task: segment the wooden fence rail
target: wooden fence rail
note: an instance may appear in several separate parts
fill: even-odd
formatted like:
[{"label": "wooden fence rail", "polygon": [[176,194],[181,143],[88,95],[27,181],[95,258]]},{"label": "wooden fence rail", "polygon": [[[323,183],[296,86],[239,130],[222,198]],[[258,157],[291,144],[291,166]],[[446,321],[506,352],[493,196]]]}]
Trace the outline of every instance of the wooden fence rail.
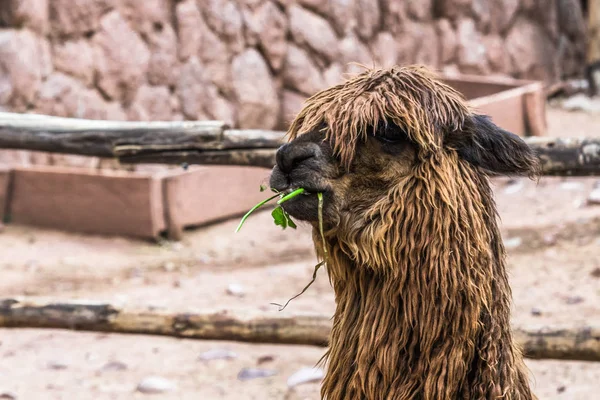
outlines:
[{"label": "wooden fence rail", "polygon": [[[116,306],[106,303],[43,299],[9,298],[0,300],[0,327],[19,328],[46,328],[169,336],[209,340],[229,340],[246,342],[327,346],[332,320],[324,315],[263,312],[255,313],[235,311],[181,312],[153,308],[137,309]],[[600,327],[555,328],[535,327],[514,329],[515,338],[524,351],[525,356],[530,358],[593,361],[600,361]]]},{"label": "wooden fence rail", "polygon": [[[275,164],[275,151],[285,140],[285,133],[278,131],[230,129],[221,121],[181,122],[130,122],[90,120],[54,117],[32,114],[0,113],[0,148],[29,150],[119,159],[123,163],[198,164],[252,166],[270,168]],[[524,137],[525,141],[536,151],[542,162],[543,175],[578,176],[600,176],[600,138],[566,138]]]}]

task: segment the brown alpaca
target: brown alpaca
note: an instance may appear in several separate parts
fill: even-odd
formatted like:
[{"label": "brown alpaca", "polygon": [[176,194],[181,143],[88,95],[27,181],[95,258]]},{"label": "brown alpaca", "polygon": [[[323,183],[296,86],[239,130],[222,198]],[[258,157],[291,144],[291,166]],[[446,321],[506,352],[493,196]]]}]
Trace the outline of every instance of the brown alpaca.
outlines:
[{"label": "brown alpaca", "polygon": [[329,277],[335,291],[336,311],[327,354],[328,368],[321,390],[322,397],[331,400],[364,399],[533,399],[521,353],[513,341],[510,324],[511,293],[505,266],[505,252],[496,220],[496,209],[487,175],[493,173],[536,176],[537,158],[520,138],[495,126],[489,119],[471,112],[463,98],[422,66],[369,70],[344,83],[318,93],[309,98],[289,129],[290,141],[279,149],[270,185],[281,192],[303,186],[311,194],[294,198],[283,205],[290,215],[313,224],[316,250],[320,256],[324,254],[317,227],[317,192],[323,192]]}]

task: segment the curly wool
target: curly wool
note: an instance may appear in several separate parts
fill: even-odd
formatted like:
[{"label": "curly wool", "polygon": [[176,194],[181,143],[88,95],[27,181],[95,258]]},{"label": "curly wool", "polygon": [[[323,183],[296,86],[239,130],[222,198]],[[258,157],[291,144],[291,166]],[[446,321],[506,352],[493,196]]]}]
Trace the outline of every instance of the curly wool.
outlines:
[{"label": "curly wool", "polygon": [[[383,120],[390,120],[404,129],[417,147],[419,162],[411,174],[400,178],[384,197],[376,198],[367,214],[345,213],[327,235],[328,273],[334,288],[337,306],[328,350],[324,357],[329,365],[322,387],[322,397],[331,400],[354,399],[428,399],[492,399],[525,400],[536,399],[530,389],[520,349],[514,343],[510,327],[511,292],[506,272],[505,253],[496,219],[496,209],[486,173],[460,159],[457,152],[443,148],[447,131],[460,132],[471,112],[461,95],[436,79],[427,69],[420,67],[396,67],[386,70],[370,70],[345,83],[319,93],[308,99],[288,131],[291,138],[325,126],[324,134],[344,166],[351,166],[359,141],[366,140],[366,132]],[[319,254],[324,252],[315,229],[315,245]]]}]

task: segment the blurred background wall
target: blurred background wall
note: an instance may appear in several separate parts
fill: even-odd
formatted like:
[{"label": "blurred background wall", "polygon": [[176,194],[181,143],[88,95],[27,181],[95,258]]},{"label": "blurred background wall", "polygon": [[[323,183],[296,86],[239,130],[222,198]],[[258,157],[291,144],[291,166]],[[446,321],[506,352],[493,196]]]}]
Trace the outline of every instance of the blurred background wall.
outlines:
[{"label": "blurred background wall", "polygon": [[240,128],[283,129],[308,95],[340,81],[344,72],[358,70],[351,62],[384,66],[399,63],[424,63],[442,71],[488,75],[492,74],[550,81],[581,74],[585,61],[585,6],[578,0],[198,0],[1,0],[0,5],[0,109],[93,119],[144,120],[220,119]]}]

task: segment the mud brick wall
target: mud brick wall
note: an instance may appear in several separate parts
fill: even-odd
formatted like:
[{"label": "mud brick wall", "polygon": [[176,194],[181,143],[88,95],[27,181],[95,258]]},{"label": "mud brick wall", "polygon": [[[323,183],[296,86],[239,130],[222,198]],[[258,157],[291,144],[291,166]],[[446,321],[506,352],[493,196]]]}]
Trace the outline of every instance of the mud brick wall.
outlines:
[{"label": "mud brick wall", "polygon": [[[303,99],[318,90],[340,81],[343,73],[357,70],[350,62],[388,66],[397,63],[424,63],[442,70],[481,74],[498,74],[551,81],[580,73],[585,49],[585,20],[578,0],[61,0],[1,0],[0,5],[0,109],[81,118],[123,120],[178,120],[220,119],[240,128],[282,129],[299,108]],[[12,152],[10,156],[18,163],[29,162],[32,155]],[[37,155],[47,161],[55,157],[61,164],[66,157]]]}]

